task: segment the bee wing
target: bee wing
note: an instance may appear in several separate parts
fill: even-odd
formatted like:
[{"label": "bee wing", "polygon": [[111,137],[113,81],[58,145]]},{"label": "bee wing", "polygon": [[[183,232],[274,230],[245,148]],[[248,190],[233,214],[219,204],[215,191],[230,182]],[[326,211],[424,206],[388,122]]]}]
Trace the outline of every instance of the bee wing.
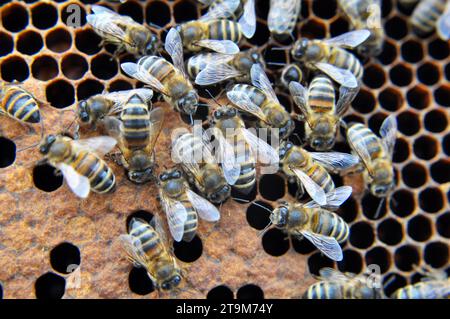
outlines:
[{"label": "bee wing", "polygon": [[318,69],[324,73],[329,76],[334,80],[341,85],[351,88],[355,88],[358,86],[358,82],[354,74],[347,70],[339,68],[327,63],[321,62],[319,62],[314,64]]},{"label": "bee wing", "polygon": [[221,163],[225,178],[228,184],[233,185],[235,184],[239,177],[241,168],[240,165],[235,158],[235,155],[233,147],[224,137],[221,131],[215,129],[214,135],[218,142],[217,152],[216,154],[217,158],[217,162]]},{"label": "bee wing", "polygon": [[148,72],[141,66],[135,63],[130,62],[126,62],[121,64],[122,70],[128,75],[148,85],[153,89],[167,96],[171,96],[169,92],[162,84],[158,79],[153,76]]},{"label": "bee wing", "polygon": [[195,81],[196,84],[204,86],[211,85],[228,79],[237,77],[243,74],[227,63],[222,63],[220,64],[209,64],[207,67],[197,74]]},{"label": "bee wing", "polygon": [[90,190],[90,182],[88,178],[76,172],[73,167],[64,163],[59,163],[56,167],[61,171],[66,181],[70,188],[78,197],[83,198],[87,198],[89,194]]},{"label": "bee wing", "polygon": [[150,138],[149,142],[147,146],[147,150],[153,150],[156,143],[158,137],[162,129],[164,120],[164,110],[159,107],[154,109],[149,113],[150,123],[149,131],[150,129],[150,135],[149,133]]},{"label": "bee wing", "polygon": [[381,134],[383,144],[388,153],[391,157],[392,158],[394,148],[396,140],[397,132],[397,123],[395,115],[389,115],[383,122],[380,128],[380,136]]},{"label": "bee wing", "polygon": [[114,102],[114,106],[109,111],[108,115],[114,115],[118,114],[123,110],[123,106],[128,100],[130,96],[134,94],[138,94],[145,103],[149,104],[153,96],[153,91],[148,88],[141,88],[137,89],[127,90],[122,91],[112,92],[106,94],[103,96],[113,102]]},{"label": "bee wing", "polygon": [[94,12],[96,14],[102,14],[119,15],[116,12],[106,7],[105,7],[98,5],[93,5],[91,6],[92,12]]},{"label": "bee wing", "polygon": [[219,19],[225,19],[230,18],[237,9],[240,3],[240,0],[229,0],[227,1],[217,2],[215,6],[214,7],[209,9],[208,12],[197,20],[204,21]]},{"label": "bee wing", "polygon": [[181,241],[184,233],[184,225],[187,219],[187,211],[185,207],[178,201],[176,201],[166,196],[160,191],[160,196],[162,205],[167,216],[168,223],[171,234],[175,241]]},{"label": "bee wing", "polygon": [[363,29],[361,30],[357,30],[348,32],[338,36],[328,39],[324,40],[324,42],[331,46],[337,46],[352,49],[356,47],[362,43],[368,38],[370,37],[370,31]]},{"label": "bee wing", "polygon": [[291,169],[294,173],[300,180],[300,181],[312,199],[316,202],[321,206],[323,206],[327,204],[325,191],[314,181],[305,173],[301,170],[297,168],[293,167]]},{"label": "bee wing", "polygon": [[133,240],[133,236],[127,234],[123,234],[118,237],[123,248],[127,254],[130,260],[133,262],[134,266],[139,267],[145,267],[146,263],[146,260],[145,253],[143,250],[142,246],[139,241],[137,241]]},{"label": "bee wing", "polygon": [[340,88],[339,99],[336,105],[336,113],[339,117],[343,115],[347,110],[354,99],[358,93],[360,88],[359,86],[352,88],[346,87],[348,86],[341,85]]},{"label": "bee wing", "polygon": [[115,12],[107,8],[96,5],[92,5],[92,10],[95,14],[88,14],[86,17],[87,22],[94,28],[107,35],[113,37],[120,39],[121,41],[125,41],[126,37],[125,31],[117,25],[117,20],[124,19],[124,17],[120,16]]},{"label": "bee wing", "polygon": [[320,278],[327,281],[336,282],[346,282],[351,280],[353,278],[351,278],[340,272],[332,268],[328,267],[324,267],[319,270]]},{"label": "bee wing", "polygon": [[324,254],[329,258],[335,261],[341,261],[343,258],[342,250],[335,238],[313,233],[308,231],[302,231],[301,234],[306,238]]},{"label": "bee wing", "polygon": [[313,159],[321,164],[322,166],[331,171],[340,170],[344,170],[349,168],[359,163],[359,158],[350,154],[338,152],[309,152],[309,153]]},{"label": "bee wing", "polygon": [[450,5],[448,2],[446,8],[444,12],[439,18],[436,24],[436,28],[438,36],[443,40],[447,42],[450,38]]},{"label": "bee wing", "polygon": [[238,22],[241,27],[243,33],[245,37],[249,39],[252,38],[255,33],[256,29],[256,19],[255,4],[255,0],[247,0],[245,4],[243,9],[243,13]]},{"label": "bee wing", "polygon": [[213,51],[224,54],[236,54],[241,51],[235,42],[228,40],[218,40],[208,39],[205,39],[201,40],[195,41],[195,45],[212,50]]},{"label": "bee wing", "polygon": [[163,225],[163,221],[162,221],[160,216],[155,214],[152,219],[150,223],[151,226],[153,227],[160,237],[162,242],[163,242],[168,245],[169,241],[167,237],[166,232]]},{"label": "bee wing", "polygon": [[219,220],[220,218],[220,213],[218,209],[212,204],[207,200],[200,196],[191,190],[189,188],[187,191],[187,195],[190,201],[195,209],[198,213],[201,218],[207,221],[214,222]]},{"label": "bee wing", "polygon": [[184,64],[183,51],[183,46],[181,38],[179,32],[175,28],[171,28],[169,32],[166,37],[165,44],[165,49],[171,57],[174,65],[177,69],[181,71],[185,78],[188,78],[185,68]]},{"label": "bee wing", "polygon": [[269,98],[274,101],[278,103],[279,103],[278,99],[273,89],[272,85],[265,72],[259,63],[257,64],[253,64],[252,68],[251,69],[251,76],[252,84],[263,91],[263,92],[267,93]]},{"label": "bee wing", "polygon": [[[268,26],[269,30],[273,33],[274,31],[278,32],[287,33],[291,33],[295,23],[291,23],[292,20],[297,20],[301,7],[301,0],[297,0],[275,1],[272,0],[268,17]],[[287,29],[291,26],[292,25],[291,29]]]},{"label": "bee wing", "polygon": [[242,134],[246,141],[248,143],[253,154],[257,155],[258,161],[267,164],[279,164],[279,155],[277,151],[271,146],[257,136],[253,134],[248,130],[244,128],[239,128],[239,130]]},{"label": "bee wing", "polygon": [[110,152],[114,148],[117,143],[116,139],[112,137],[108,136],[98,136],[100,137],[95,137],[84,139],[77,140],[73,140],[73,145],[77,147],[83,148],[96,153],[102,156]]},{"label": "bee wing", "polygon": [[265,122],[267,121],[265,114],[263,112],[260,107],[253,103],[246,93],[232,90],[227,92],[227,96],[230,101],[240,110],[250,114]]},{"label": "bee wing", "polygon": [[364,139],[360,139],[356,141],[350,138],[349,139],[347,134],[347,140],[351,148],[357,153],[364,165],[368,168],[371,161],[371,157],[368,151],[368,146]]},{"label": "bee wing", "polygon": [[305,118],[308,116],[308,111],[307,107],[308,103],[308,92],[306,88],[298,82],[292,81],[289,84],[289,89],[294,101],[296,104],[300,109]]},{"label": "bee wing", "polygon": [[[326,206],[329,207],[335,208],[339,207],[342,203],[346,201],[351,194],[352,192],[352,187],[350,186],[341,186],[327,193],[326,194]],[[303,206],[307,208],[316,208],[321,206],[318,203],[313,200],[303,205]]]}]

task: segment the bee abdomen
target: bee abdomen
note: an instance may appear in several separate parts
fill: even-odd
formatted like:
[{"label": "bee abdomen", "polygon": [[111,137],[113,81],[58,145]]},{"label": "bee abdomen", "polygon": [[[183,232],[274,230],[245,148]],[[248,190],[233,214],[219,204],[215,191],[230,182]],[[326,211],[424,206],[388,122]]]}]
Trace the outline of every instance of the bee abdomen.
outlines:
[{"label": "bee abdomen", "polygon": [[343,299],[342,287],[338,283],[326,282],[319,282],[310,286],[305,294],[305,299]]},{"label": "bee abdomen", "polygon": [[183,241],[190,242],[194,237],[195,236],[198,224],[198,217],[196,212],[189,201],[182,202],[185,206],[187,210],[187,218],[184,227]]},{"label": "bee abdomen", "polygon": [[143,103],[135,103],[132,98],[129,103],[126,104],[124,109],[121,115],[121,119],[123,123],[123,134],[124,138],[127,142],[131,148],[143,148],[147,146],[150,136],[149,137],[150,120],[147,105]]},{"label": "bee abdomen", "polygon": [[327,76],[319,75],[314,78],[310,85],[309,92],[309,104],[312,110],[316,112],[328,112],[333,110],[335,105],[335,93],[333,85],[331,81]]},{"label": "bee abdomen", "polygon": [[207,66],[211,59],[212,54],[210,53],[202,53],[189,58],[189,59],[187,63],[187,71],[189,75],[192,79],[195,79],[198,74],[201,71]]},{"label": "bee abdomen", "polygon": [[164,83],[170,76],[176,72],[172,64],[171,64],[163,58],[155,56],[148,56],[139,60],[138,64],[143,66],[147,71],[161,82]]},{"label": "bee abdomen", "polygon": [[147,224],[142,223],[130,230],[130,235],[133,236],[138,243],[143,249],[143,250],[149,258],[150,260],[152,256],[156,257],[159,256],[163,253],[163,249],[161,240],[159,236],[154,229]]},{"label": "bee abdomen", "polygon": [[18,88],[9,88],[6,92],[1,103],[4,110],[11,116],[15,118],[20,121],[30,123],[40,123],[40,112],[36,101],[30,94],[23,90]]},{"label": "bee abdomen", "polygon": [[420,1],[412,15],[411,20],[415,32],[420,35],[424,35],[430,32],[434,29],[436,22],[445,10],[446,0],[431,0],[426,1]]},{"label": "bee abdomen", "polygon": [[330,175],[322,166],[316,165],[311,165],[311,167],[306,172],[307,175],[314,181],[327,193],[333,190],[335,187],[334,183]]},{"label": "bee abdomen", "polygon": [[351,53],[343,49],[334,47],[331,50],[330,58],[328,62],[333,65],[340,68],[348,70],[355,75],[355,76],[359,81],[361,78],[363,73],[363,69],[361,64],[359,60]]},{"label": "bee abdomen", "polygon": [[420,283],[413,285],[409,285],[405,287],[399,289],[395,291],[392,297],[396,299],[423,299],[425,295],[423,291],[426,287],[421,283]]},{"label": "bee abdomen", "polygon": [[313,232],[326,236],[333,237],[339,242],[344,242],[348,238],[349,232],[349,228],[347,224],[341,217],[334,213],[322,209],[318,209],[316,213],[313,218]]},{"label": "bee abdomen", "polygon": [[240,92],[244,93],[245,94],[249,97],[252,102],[259,106],[263,105],[267,99],[266,95],[257,88],[250,85],[244,84],[237,84],[233,86],[231,91]]},{"label": "bee abdomen", "polygon": [[111,169],[107,166],[105,162],[94,155],[87,152],[82,152],[76,156],[77,159],[72,163],[72,167],[80,174],[88,178],[89,179],[92,190],[98,193],[107,193],[113,190],[115,185],[115,177]]},{"label": "bee abdomen", "polygon": [[219,20],[214,20],[210,22],[208,26],[209,28],[209,38],[217,40],[229,40],[238,43],[241,39],[243,35],[239,24],[231,20],[221,19]]},{"label": "bee abdomen", "polygon": [[369,129],[363,125],[359,123],[352,125],[347,132],[347,136],[349,140],[353,141],[354,145],[360,141],[363,140],[366,146],[367,146],[367,150],[370,155],[372,160],[383,157],[384,155],[384,151],[382,147],[381,142],[377,136]]}]

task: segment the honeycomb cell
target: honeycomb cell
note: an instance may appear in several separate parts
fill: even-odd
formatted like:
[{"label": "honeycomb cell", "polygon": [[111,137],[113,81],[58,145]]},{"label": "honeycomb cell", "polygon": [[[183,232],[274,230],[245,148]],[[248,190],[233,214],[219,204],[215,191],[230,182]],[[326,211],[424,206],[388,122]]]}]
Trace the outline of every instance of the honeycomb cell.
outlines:
[{"label": "honeycomb cell", "polygon": [[11,82],[17,81],[22,82],[26,80],[29,76],[29,69],[27,64],[23,58],[18,56],[11,56],[2,61],[0,69],[1,69],[1,75],[4,81]]},{"label": "honeycomb cell", "polygon": [[13,32],[17,32],[22,30],[26,28],[29,22],[28,14],[27,9],[23,6],[17,3],[13,3],[6,6],[2,9],[2,13],[1,17],[2,21],[2,26],[7,30]]},{"label": "honeycomb cell", "polygon": [[202,255],[203,249],[203,245],[201,239],[196,234],[195,237],[189,242],[182,241],[173,243],[175,257],[176,256],[179,260],[190,263],[196,261]]},{"label": "honeycomb cell", "polygon": [[335,16],[337,9],[337,5],[335,1],[313,1],[312,4],[312,10],[314,15],[319,18],[324,19],[330,19]]},{"label": "honeycomb cell", "polygon": [[262,289],[258,286],[253,284],[248,284],[239,288],[236,294],[236,298],[239,300],[253,300],[264,299],[264,293]]},{"label": "honeycomb cell", "polygon": [[82,55],[74,54],[70,54],[64,56],[61,63],[62,72],[68,79],[75,80],[82,78],[88,70],[89,66],[87,62]]},{"label": "honeycomb cell", "polygon": [[234,296],[233,292],[230,288],[225,285],[220,285],[211,289],[207,294],[206,299],[211,300],[217,300],[215,301],[222,300],[232,300]]},{"label": "honeycomb cell", "polygon": [[396,267],[400,270],[405,271],[409,271],[413,270],[413,267],[418,265],[420,260],[420,255],[418,250],[417,247],[410,245],[404,245],[406,246],[402,246],[395,251],[394,255],[394,259]]},{"label": "honeycomb cell", "polygon": [[266,63],[268,69],[275,69],[273,70],[281,69],[285,66],[287,61],[286,56],[286,52],[282,50],[273,49],[277,47],[272,46],[268,46],[266,51],[265,52],[264,59]]},{"label": "honeycomb cell", "polygon": [[0,137],[0,148],[2,151],[0,155],[0,168],[5,168],[13,164],[15,160],[16,156],[16,147],[15,143],[11,140],[4,137]]},{"label": "honeycomb cell", "polygon": [[386,214],[387,210],[386,206],[386,201],[385,199],[376,197],[369,192],[362,198],[362,203],[361,201],[363,213],[367,218],[374,220],[379,219]]},{"label": "honeycomb cell", "polygon": [[270,32],[266,24],[261,23],[257,21],[256,31],[253,37],[252,38],[247,40],[250,43],[254,45],[259,46],[264,45],[268,40],[270,36]]},{"label": "honeycomb cell", "polygon": [[67,107],[71,105],[75,102],[75,91],[73,86],[68,82],[64,80],[58,80],[53,82],[46,87],[46,97],[48,102],[54,107],[59,108],[63,108]]},{"label": "honeycomb cell", "polygon": [[58,28],[53,30],[48,33],[45,40],[46,46],[49,49],[57,53],[61,53],[66,51],[69,50],[72,45],[72,38],[69,32],[62,28]]},{"label": "honeycomb cell", "polygon": [[397,57],[397,48],[395,44],[390,41],[384,41],[383,46],[382,52],[377,56],[377,59],[384,65],[388,65],[395,61]]},{"label": "honeycomb cell", "polygon": [[372,226],[366,222],[362,221],[356,223],[351,226],[350,231],[350,235],[349,240],[351,244],[355,247],[364,249],[369,247],[373,244],[374,240],[374,232]]},{"label": "honeycomb cell", "polygon": [[273,209],[271,205],[267,203],[261,201],[257,201],[250,204],[247,209],[246,216],[248,222],[250,226],[256,229],[261,230],[265,228],[269,224],[270,220],[269,217]]},{"label": "honeycomb cell", "polygon": [[0,31],[0,43],[2,43],[2,45],[0,48],[0,57],[3,56],[7,55],[13,51],[14,47],[14,43],[12,38],[8,33]]},{"label": "honeycomb cell", "polygon": [[425,184],[427,177],[427,172],[426,170],[421,164],[413,162],[414,163],[410,163],[403,167],[402,172],[402,176],[404,183],[408,186],[413,188],[417,188]]},{"label": "honeycomb cell", "polygon": [[436,242],[427,243],[424,250],[424,258],[425,262],[435,268],[438,268],[447,265],[449,257],[449,248],[447,243],[441,242]]},{"label": "honeycomb cell", "polygon": [[434,98],[437,103],[442,106],[449,107],[450,105],[450,86],[448,85],[442,85],[434,91]]},{"label": "honeycomb cell", "polygon": [[350,223],[354,221],[357,217],[358,213],[358,205],[356,201],[353,197],[349,197],[340,207],[337,211],[338,214],[343,218],[345,222]]},{"label": "honeycomb cell", "polygon": [[[393,112],[396,111],[402,107],[404,101],[401,92],[393,88],[386,88],[380,92],[378,97],[380,104],[385,110]],[[375,105],[376,101],[374,101]]]},{"label": "honeycomb cell", "polygon": [[428,187],[419,193],[419,204],[420,208],[429,213],[435,213],[439,211],[443,208],[444,202],[444,196],[441,191],[437,188],[432,187]]},{"label": "honeycomb cell", "polygon": [[400,163],[405,161],[409,158],[410,152],[409,145],[407,141],[405,139],[401,138],[397,138],[396,143],[394,147],[393,158],[393,162],[396,163]]},{"label": "honeycomb cell", "polygon": [[73,272],[80,265],[81,261],[80,251],[78,247],[68,242],[64,242],[53,248],[50,252],[50,263],[53,269],[60,273],[64,274],[68,274]]},{"label": "honeycomb cell", "polygon": [[148,4],[146,8],[146,15],[147,23],[150,25],[155,25],[161,27],[165,26],[166,25],[170,22],[171,18],[171,14],[169,6],[164,2],[162,1],[153,1]]},{"label": "honeycomb cell", "polygon": [[358,274],[359,273],[363,270],[363,261],[361,256],[359,252],[352,250],[348,249],[343,251],[343,260],[339,262],[337,262],[338,269],[342,272],[349,272]]},{"label": "honeycomb cell", "polygon": [[396,190],[392,195],[390,202],[390,208],[394,214],[400,217],[406,217],[410,215],[414,210],[416,204],[415,202],[414,195],[411,191],[402,189],[404,190]]},{"label": "honeycomb cell", "polygon": [[65,286],[66,282],[64,278],[56,274],[51,272],[47,272],[47,273],[39,277],[36,281],[34,287],[36,299],[60,299],[64,296],[65,290]]},{"label": "honeycomb cell", "polygon": [[384,85],[384,84],[386,80],[384,71],[380,66],[376,65],[371,65],[367,67],[366,66],[363,76],[363,82],[370,88],[375,89],[379,88]]},{"label": "honeycomb cell", "polygon": [[440,110],[432,110],[425,115],[424,120],[424,125],[426,130],[430,132],[437,133],[444,131],[447,128],[448,124],[447,115],[443,112]]},{"label": "honeycomb cell", "polygon": [[402,241],[403,235],[403,231],[402,224],[396,220],[392,218],[385,219],[378,225],[377,232],[379,240],[391,246],[396,245]]},{"label": "honeycomb cell", "polygon": [[78,85],[77,92],[77,97],[78,101],[86,99],[92,96],[103,92],[104,91],[104,87],[102,83],[96,80],[90,79],[84,81]]},{"label": "honeycomb cell", "polygon": [[375,247],[365,253],[365,262],[367,266],[372,265],[377,265],[380,267],[380,271],[381,273],[385,273],[390,268],[391,262],[391,255],[389,251],[385,248],[383,247]]},{"label": "honeycomb cell", "polygon": [[383,286],[384,294],[389,297],[397,290],[406,286],[407,282],[406,278],[396,273],[391,273],[387,275],[386,275],[383,280]]},{"label": "honeycomb cell", "polygon": [[198,13],[196,5],[192,2],[188,1],[178,1],[173,8],[174,12],[173,11],[173,16],[175,20],[176,23],[180,23],[189,21],[194,20],[198,18]]},{"label": "honeycomb cell", "polygon": [[109,92],[113,92],[117,91],[128,90],[132,89],[133,87],[129,82],[122,80],[117,80],[109,84]]},{"label": "honeycomb cell", "polygon": [[423,64],[417,69],[417,76],[420,82],[426,85],[430,86],[435,84],[439,81],[440,75],[439,69],[435,64],[428,62]]},{"label": "honeycomb cell", "polygon": [[406,21],[402,18],[398,16],[394,16],[385,22],[385,29],[386,35],[395,40],[399,40],[403,38],[407,35],[408,31],[408,27]]},{"label": "honeycomb cell", "polygon": [[450,135],[446,135],[443,139],[442,144],[443,149],[446,155],[450,156]]},{"label": "honeycomb cell", "polygon": [[149,277],[146,270],[142,267],[133,267],[130,272],[128,277],[129,287],[132,292],[139,295],[145,295],[149,294],[155,290],[153,283]]},{"label": "honeycomb cell", "polygon": [[59,73],[57,61],[51,57],[52,56],[44,55],[36,58],[33,62],[31,68],[33,78],[43,81],[47,81],[52,79],[56,77]]},{"label": "honeycomb cell", "polygon": [[450,238],[450,212],[446,212],[448,213],[443,214],[437,218],[436,225],[437,231],[441,236],[446,238]]},{"label": "honeycomb cell", "polygon": [[115,76],[118,72],[118,66],[116,60],[112,59],[110,55],[104,54],[103,54],[96,56],[91,62],[91,70],[94,76],[95,76],[100,79],[106,80],[111,78]]},{"label": "honeycomb cell", "polygon": [[438,38],[433,41],[431,41],[428,45],[428,51],[431,57],[437,60],[442,60],[448,57],[450,53],[450,50],[449,43]]},{"label": "honeycomb cell", "polygon": [[381,17],[384,18],[385,18],[391,14],[393,8],[392,1],[388,0],[382,0],[381,3]]},{"label": "honeycomb cell", "polygon": [[431,158],[435,157],[438,151],[438,145],[436,140],[431,136],[421,136],[415,140],[413,147],[415,155],[419,158],[426,160],[433,159]]},{"label": "honeycomb cell", "polygon": [[93,55],[99,52],[101,49],[100,45],[101,41],[101,37],[96,34],[92,29],[85,29],[87,30],[83,30],[76,32],[75,37],[75,42],[76,48],[80,51],[89,55]]},{"label": "honeycomb cell", "polygon": [[32,31],[26,31],[19,34],[16,47],[18,51],[24,54],[29,55],[33,55],[37,53],[41,50],[43,46],[43,42],[42,38],[39,33]]},{"label": "honeycomb cell", "polygon": [[335,37],[339,35],[343,34],[349,31],[350,30],[348,21],[345,19],[341,17],[338,17],[340,18],[334,20],[329,26],[330,34],[331,37]]},{"label": "honeycomb cell", "polygon": [[430,95],[428,90],[424,87],[420,85],[418,85],[408,90],[406,97],[409,105],[414,108],[420,110],[424,109],[428,107],[430,103]]},{"label": "honeycomb cell", "polygon": [[419,118],[417,114],[409,111],[405,111],[405,112],[400,113],[397,118],[398,126],[398,130],[405,135],[410,136],[411,136],[417,133],[420,129],[420,122]]},{"label": "honeycomb cell", "polygon": [[322,22],[319,20],[315,19],[311,19],[306,22],[306,23],[302,25],[300,32],[301,36],[304,37],[311,39],[323,39],[326,35],[326,25]]},{"label": "honeycomb cell", "polygon": [[404,61],[411,63],[416,63],[422,60],[424,56],[423,48],[421,43],[419,41],[413,40],[409,40],[404,42],[401,46],[401,54]]},{"label": "honeycomb cell", "polygon": [[144,22],[143,10],[142,9],[141,5],[137,2],[132,1],[128,1],[126,2],[121,4],[118,9],[118,13],[122,15],[131,17],[133,20],[141,24]]},{"label": "honeycomb cell", "polygon": [[61,187],[63,182],[63,178],[61,174],[56,174],[56,170],[53,166],[46,164],[42,164],[44,165],[39,165],[34,167],[33,172],[33,181],[35,186],[39,189],[45,192],[52,192],[56,190]]},{"label": "honeycomb cell", "polygon": [[443,184],[446,183],[450,181],[450,162],[447,160],[439,160],[431,165],[431,170],[430,168],[431,176],[437,183]]},{"label": "honeycomb cell", "polygon": [[280,230],[275,228],[271,228],[265,233],[262,238],[262,245],[265,252],[273,256],[280,256],[284,254],[288,251],[289,247],[289,242],[286,234]]},{"label": "honeycomb cell", "polygon": [[84,8],[75,3],[70,3],[62,8],[60,13],[61,17],[61,21],[66,25],[75,28],[83,26],[86,24],[86,16],[87,14]]},{"label": "honeycomb cell", "polygon": [[399,64],[395,66],[390,70],[389,75],[391,82],[396,85],[401,87],[409,85],[412,81],[413,75],[411,68],[406,64]]},{"label": "honeycomb cell", "polygon": [[51,4],[46,2],[35,5],[31,10],[32,22],[35,27],[39,29],[48,29],[52,27],[57,23],[58,19],[58,13],[56,8]]},{"label": "honeycomb cell", "polygon": [[352,108],[356,111],[360,113],[365,114],[372,112],[374,109],[376,104],[376,100],[374,96],[370,91],[363,89],[361,89],[355,98],[352,103]]},{"label": "honeycomb cell", "polygon": [[309,241],[305,239],[304,238],[300,239],[293,237],[291,237],[292,246],[297,253],[305,255],[309,254],[316,250],[316,247]]},{"label": "honeycomb cell", "polygon": [[426,217],[422,215],[417,215],[410,220],[408,221],[407,230],[409,237],[419,242],[423,242],[429,239],[432,234],[432,228],[431,221]]},{"label": "honeycomb cell", "polygon": [[257,192],[256,187],[254,187],[248,194],[244,194],[232,188],[231,197],[237,202],[242,204],[246,203],[251,202],[256,198]]},{"label": "honeycomb cell", "polygon": [[320,252],[316,252],[308,258],[308,269],[310,274],[318,276],[319,274],[320,269],[327,267],[334,268],[334,261],[325,256]]},{"label": "honeycomb cell", "polygon": [[281,176],[274,174],[267,174],[260,177],[259,188],[260,193],[265,199],[274,201],[283,197],[285,193],[285,184],[284,180]]}]

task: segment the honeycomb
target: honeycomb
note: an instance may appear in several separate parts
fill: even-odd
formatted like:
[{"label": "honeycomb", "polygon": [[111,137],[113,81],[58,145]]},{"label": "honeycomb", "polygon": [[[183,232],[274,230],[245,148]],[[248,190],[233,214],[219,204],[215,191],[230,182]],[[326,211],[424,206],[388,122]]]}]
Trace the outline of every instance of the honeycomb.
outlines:
[{"label": "honeycomb", "polygon": [[[93,194],[86,200],[77,199],[50,166],[37,164],[40,157],[36,148],[21,152],[17,150],[40,141],[40,127],[30,128],[5,117],[0,118],[0,295],[6,298],[208,298],[214,299],[289,298],[300,296],[314,280],[311,276],[324,266],[361,274],[369,264],[379,264],[384,281],[393,276],[393,281],[383,289],[387,295],[405,285],[418,282],[422,276],[413,269],[413,264],[426,265],[449,272],[450,211],[449,207],[450,165],[450,141],[448,108],[450,104],[450,46],[434,34],[422,39],[413,34],[409,19],[412,9],[404,8],[394,0],[384,0],[382,8],[383,23],[386,31],[383,51],[379,57],[364,61],[363,86],[344,120],[363,122],[376,132],[388,114],[397,115],[399,131],[394,157],[397,186],[378,218],[374,217],[380,200],[364,192],[359,175],[333,176],[336,185],[352,185],[355,193],[337,212],[350,224],[351,236],[343,246],[344,260],[336,263],[323,256],[309,242],[289,239],[277,229],[271,229],[261,237],[257,235],[268,223],[269,213],[261,207],[274,208],[278,199],[292,200],[296,190],[281,174],[260,176],[256,191],[244,199],[257,202],[260,206],[229,199],[221,208],[222,219],[216,224],[200,223],[198,234],[192,243],[174,243],[174,252],[187,274],[187,281],[181,290],[172,294],[157,293],[142,269],[132,267],[118,246],[117,236],[126,231],[127,222],[134,215],[149,220],[153,214],[161,214],[153,183],[138,187],[127,180],[122,168],[110,163],[116,174],[118,186],[115,193],[108,195]],[[86,23],[84,16],[92,3],[104,4],[140,22],[147,22],[162,38],[172,25],[200,17],[202,10],[194,0],[162,1],[128,1],[124,4],[101,1],[16,1],[0,1],[0,78],[5,81],[18,81],[44,103],[42,107],[46,133],[58,133],[70,125],[74,117],[73,111],[78,101],[105,90],[114,91],[143,86],[120,72],[119,61],[111,59],[114,47],[99,47],[100,39]],[[304,1],[300,18],[293,35],[320,38],[338,35],[349,30],[348,23],[339,12],[335,1]],[[257,4],[258,27],[255,37],[245,42],[243,48],[258,47],[268,62],[290,63],[289,51],[275,51],[270,48],[288,46],[292,40],[280,43],[271,38],[266,23],[269,1],[259,0]],[[161,170],[170,167],[168,153],[171,128],[188,125],[174,112],[168,112],[165,129],[156,146],[157,158]],[[75,3],[81,10],[81,27],[73,28],[67,25],[68,7]],[[282,103],[292,113],[297,111],[286,91],[276,89]],[[281,66],[268,65],[267,72],[272,79],[279,78]],[[349,152],[347,144],[341,139],[335,150]],[[132,61],[133,57],[126,54],[119,57],[120,62]],[[297,123],[296,134],[303,136],[302,123]],[[208,95],[201,89],[200,94],[206,102]],[[155,102],[156,106],[169,107],[162,102]],[[205,120],[207,113],[195,115]]]}]

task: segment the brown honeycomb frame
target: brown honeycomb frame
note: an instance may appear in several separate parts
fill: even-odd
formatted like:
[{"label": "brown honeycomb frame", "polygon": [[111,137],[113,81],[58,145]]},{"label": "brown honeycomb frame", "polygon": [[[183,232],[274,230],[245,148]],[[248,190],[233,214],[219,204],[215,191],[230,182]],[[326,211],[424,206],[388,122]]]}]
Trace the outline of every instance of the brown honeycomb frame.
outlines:
[{"label": "brown honeycomb frame", "polygon": [[[193,262],[181,262],[188,276],[188,284],[175,295],[152,292],[144,274],[130,265],[117,246],[116,236],[126,231],[126,221],[133,212],[148,219],[148,212],[162,214],[156,199],[157,191],[155,185],[136,186],[125,178],[122,168],[111,164],[117,176],[118,188],[114,194],[103,196],[94,194],[84,201],[79,200],[65,186],[61,187],[61,178],[53,176],[50,167],[35,166],[40,156],[35,148],[18,154],[15,150],[39,141],[39,127],[29,128],[5,117],[0,118],[0,293],[6,298],[62,297],[67,298],[202,298],[207,297],[234,298],[290,298],[300,296],[313,280],[308,271],[315,274],[323,266],[359,273],[369,264],[380,264],[384,280],[394,274],[396,279],[385,289],[387,294],[404,285],[417,282],[421,277],[412,268],[412,264],[427,265],[449,272],[450,211],[449,207],[450,135],[449,131],[450,59],[450,43],[439,40],[435,34],[421,39],[412,33],[408,18],[412,11],[403,8],[394,0],[384,0],[382,13],[386,34],[384,49],[380,56],[364,62],[363,88],[344,119],[363,122],[376,132],[387,115],[396,114],[399,125],[399,138],[396,145],[394,159],[398,182],[396,190],[378,220],[373,217],[379,200],[363,192],[359,176],[334,177],[337,185],[354,185],[354,195],[337,211],[351,226],[350,239],[343,245],[344,261],[335,263],[322,256],[305,241],[289,241],[278,230],[270,230],[261,239],[257,233],[268,223],[268,213],[259,207],[230,200],[221,207],[222,219],[215,225],[201,224],[198,237],[193,243],[175,246],[176,255],[185,260],[194,260],[201,242],[202,255]],[[74,29],[64,23],[66,6],[75,2],[87,13],[90,3],[105,4],[105,1],[15,1],[0,1],[0,79],[7,81],[18,80],[39,99],[48,102],[42,109],[47,133],[56,133],[67,127],[74,117],[72,111],[77,101],[104,90],[126,89],[141,85],[121,74],[118,62],[109,60],[113,48],[98,48],[99,39],[87,25]],[[202,12],[193,0],[143,1],[131,0],[125,4],[106,4],[139,20],[162,25],[159,35],[177,23],[198,17]],[[318,38],[338,35],[348,30],[348,24],[338,11],[334,1],[303,0],[301,17],[293,34]],[[271,51],[270,47],[279,47],[290,43],[279,43],[270,38],[266,23],[269,1],[258,0],[257,4],[258,24],[256,36],[242,47],[257,46],[269,61],[290,63],[288,51]],[[260,177],[257,193],[248,198],[273,208],[278,198],[291,199],[294,191],[279,174]],[[168,163],[169,129],[186,125],[175,112],[168,112],[167,129],[156,146],[158,163]],[[81,288],[65,289],[70,278],[64,272],[68,264],[81,262]],[[297,111],[285,90],[277,89],[280,99],[291,113]],[[278,78],[280,67],[268,66],[269,77]],[[350,151],[342,138],[335,148],[341,151]],[[133,59],[125,54],[120,57],[121,62]],[[296,132],[302,137],[303,129],[298,125]]]}]

